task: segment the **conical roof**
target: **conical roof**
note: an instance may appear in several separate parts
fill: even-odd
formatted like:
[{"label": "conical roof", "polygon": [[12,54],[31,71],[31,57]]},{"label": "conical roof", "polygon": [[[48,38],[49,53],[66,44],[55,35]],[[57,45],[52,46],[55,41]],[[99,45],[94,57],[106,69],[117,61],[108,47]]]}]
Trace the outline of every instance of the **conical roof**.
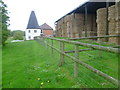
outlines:
[{"label": "conical roof", "polygon": [[40,29],[40,27],[39,27],[37,19],[34,11],[32,11],[30,15],[29,22],[28,21],[27,29]]}]

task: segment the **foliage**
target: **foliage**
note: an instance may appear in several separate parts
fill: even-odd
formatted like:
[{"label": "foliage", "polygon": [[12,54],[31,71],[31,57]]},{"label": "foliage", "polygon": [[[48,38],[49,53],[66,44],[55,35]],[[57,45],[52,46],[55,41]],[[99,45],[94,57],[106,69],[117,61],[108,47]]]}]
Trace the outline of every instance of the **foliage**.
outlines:
[{"label": "foliage", "polygon": [[23,36],[25,36],[25,31],[19,30],[13,30],[15,31],[11,31],[10,36],[13,37],[15,32],[19,32],[23,33]]},{"label": "foliage", "polygon": [[[1,7],[0,14],[1,17],[0,22],[0,26],[2,26],[2,32],[0,29],[0,35],[3,35],[2,36],[2,38],[1,37],[0,40],[2,39],[2,46],[3,45],[5,45],[5,41],[6,41],[10,33],[10,31],[6,28],[10,25],[8,24],[9,18],[7,14],[8,14],[8,11],[6,10],[7,6],[2,0],[0,0],[0,4],[2,8]],[[1,43],[0,42],[0,44],[1,44]],[[2,33],[2,34],[1,34],[1,33]]]},{"label": "foliage", "polygon": [[2,44],[5,45],[5,41],[6,41],[10,34],[10,31],[8,30],[2,30]]},{"label": "foliage", "polygon": [[16,40],[23,40],[23,35],[24,33],[20,31],[16,32],[15,32],[13,36],[13,39]]}]

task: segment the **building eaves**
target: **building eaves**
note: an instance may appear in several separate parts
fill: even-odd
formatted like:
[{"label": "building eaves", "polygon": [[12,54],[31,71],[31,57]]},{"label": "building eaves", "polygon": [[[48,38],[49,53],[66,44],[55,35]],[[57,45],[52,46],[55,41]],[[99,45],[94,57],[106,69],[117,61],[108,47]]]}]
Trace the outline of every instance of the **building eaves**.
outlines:
[{"label": "building eaves", "polygon": [[[96,13],[96,11],[97,9],[106,7],[106,4],[107,0],[100,0],[102,1],[98,0],[98,2],[95,1],[97,0],[88,0],[88,1],[82,4],[73,10],[62,17],[56,21],[54,22],[56,23],[66,16],[71,14],[74,13],[85,13],[85,6],[88,8],[88,10],[87,8],[88,13]],[[110,1],[109,4],[110,6],[115,4],[115,0],[108,0]]]}]

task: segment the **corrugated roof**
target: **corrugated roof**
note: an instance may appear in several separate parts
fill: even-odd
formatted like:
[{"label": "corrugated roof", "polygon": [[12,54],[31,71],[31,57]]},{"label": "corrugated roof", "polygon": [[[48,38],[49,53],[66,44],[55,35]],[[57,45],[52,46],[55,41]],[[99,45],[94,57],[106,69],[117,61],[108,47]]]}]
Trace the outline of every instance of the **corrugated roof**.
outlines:
[{"label": "corrugated roof", "polygon": [[[97,0],[99,1],[97,3],[96,0],[88,0],[88,1],[79,6],[73,10],[62,17],[56,21],[55,20],[55,24],[57,22],[66,16],[71,14],[74,13],[85,13],[85,6],[87,6],[87,9],[88,13],[96,13],[96,11],[97,9],[106,7],[106,4],[107,0],[99,0],[101,1]],[[109,0],[109,4],[110,6],[115,4],[115,1],[114,3],[115,0]]]},{"label": "corrugated roof", "polygon": [[40,29],[40,27],[39,27],[37,19],[34,11],[32,11],[30,15],[29,22],[28,21],[27,29]]},{"label": "corrugated roof", "polygon": [[43,30],[52,30],[54,29],[47,24],[45,23],[39,27]]}]

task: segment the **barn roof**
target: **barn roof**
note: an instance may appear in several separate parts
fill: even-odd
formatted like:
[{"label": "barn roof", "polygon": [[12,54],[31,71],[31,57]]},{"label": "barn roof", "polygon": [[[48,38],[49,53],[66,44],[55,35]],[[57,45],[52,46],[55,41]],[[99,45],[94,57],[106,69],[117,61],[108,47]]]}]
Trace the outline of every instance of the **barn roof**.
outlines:
[{"label": "barn roof", "polygon": [[43,30],[52,30],[54,29],[47,24],[45,23],[39,27]]},{"label": "barn roof", "polygon": [[[87,9],[88,13],[96,13],[96,10],[100,8],[105,8],[106,6],[106,4],[107,0],[101,0],[100,2],[96,2],[96,0],[88,0],[88,1],[81,5],[76,8],[62,17],[56,21],[54,22],[57,22],[66,16],[71,14],[74,13],[85,13],[85,6],[87,6]],[[109,0],[109,6],[114,5],[115,4],[115,0]]]},{"label": "barn roof", "polygon": [[28,21],[27,29],[40,29],[40,27],[39,27],[37,19],[34,11],[32,11],[30,15],[29,22]]}]

